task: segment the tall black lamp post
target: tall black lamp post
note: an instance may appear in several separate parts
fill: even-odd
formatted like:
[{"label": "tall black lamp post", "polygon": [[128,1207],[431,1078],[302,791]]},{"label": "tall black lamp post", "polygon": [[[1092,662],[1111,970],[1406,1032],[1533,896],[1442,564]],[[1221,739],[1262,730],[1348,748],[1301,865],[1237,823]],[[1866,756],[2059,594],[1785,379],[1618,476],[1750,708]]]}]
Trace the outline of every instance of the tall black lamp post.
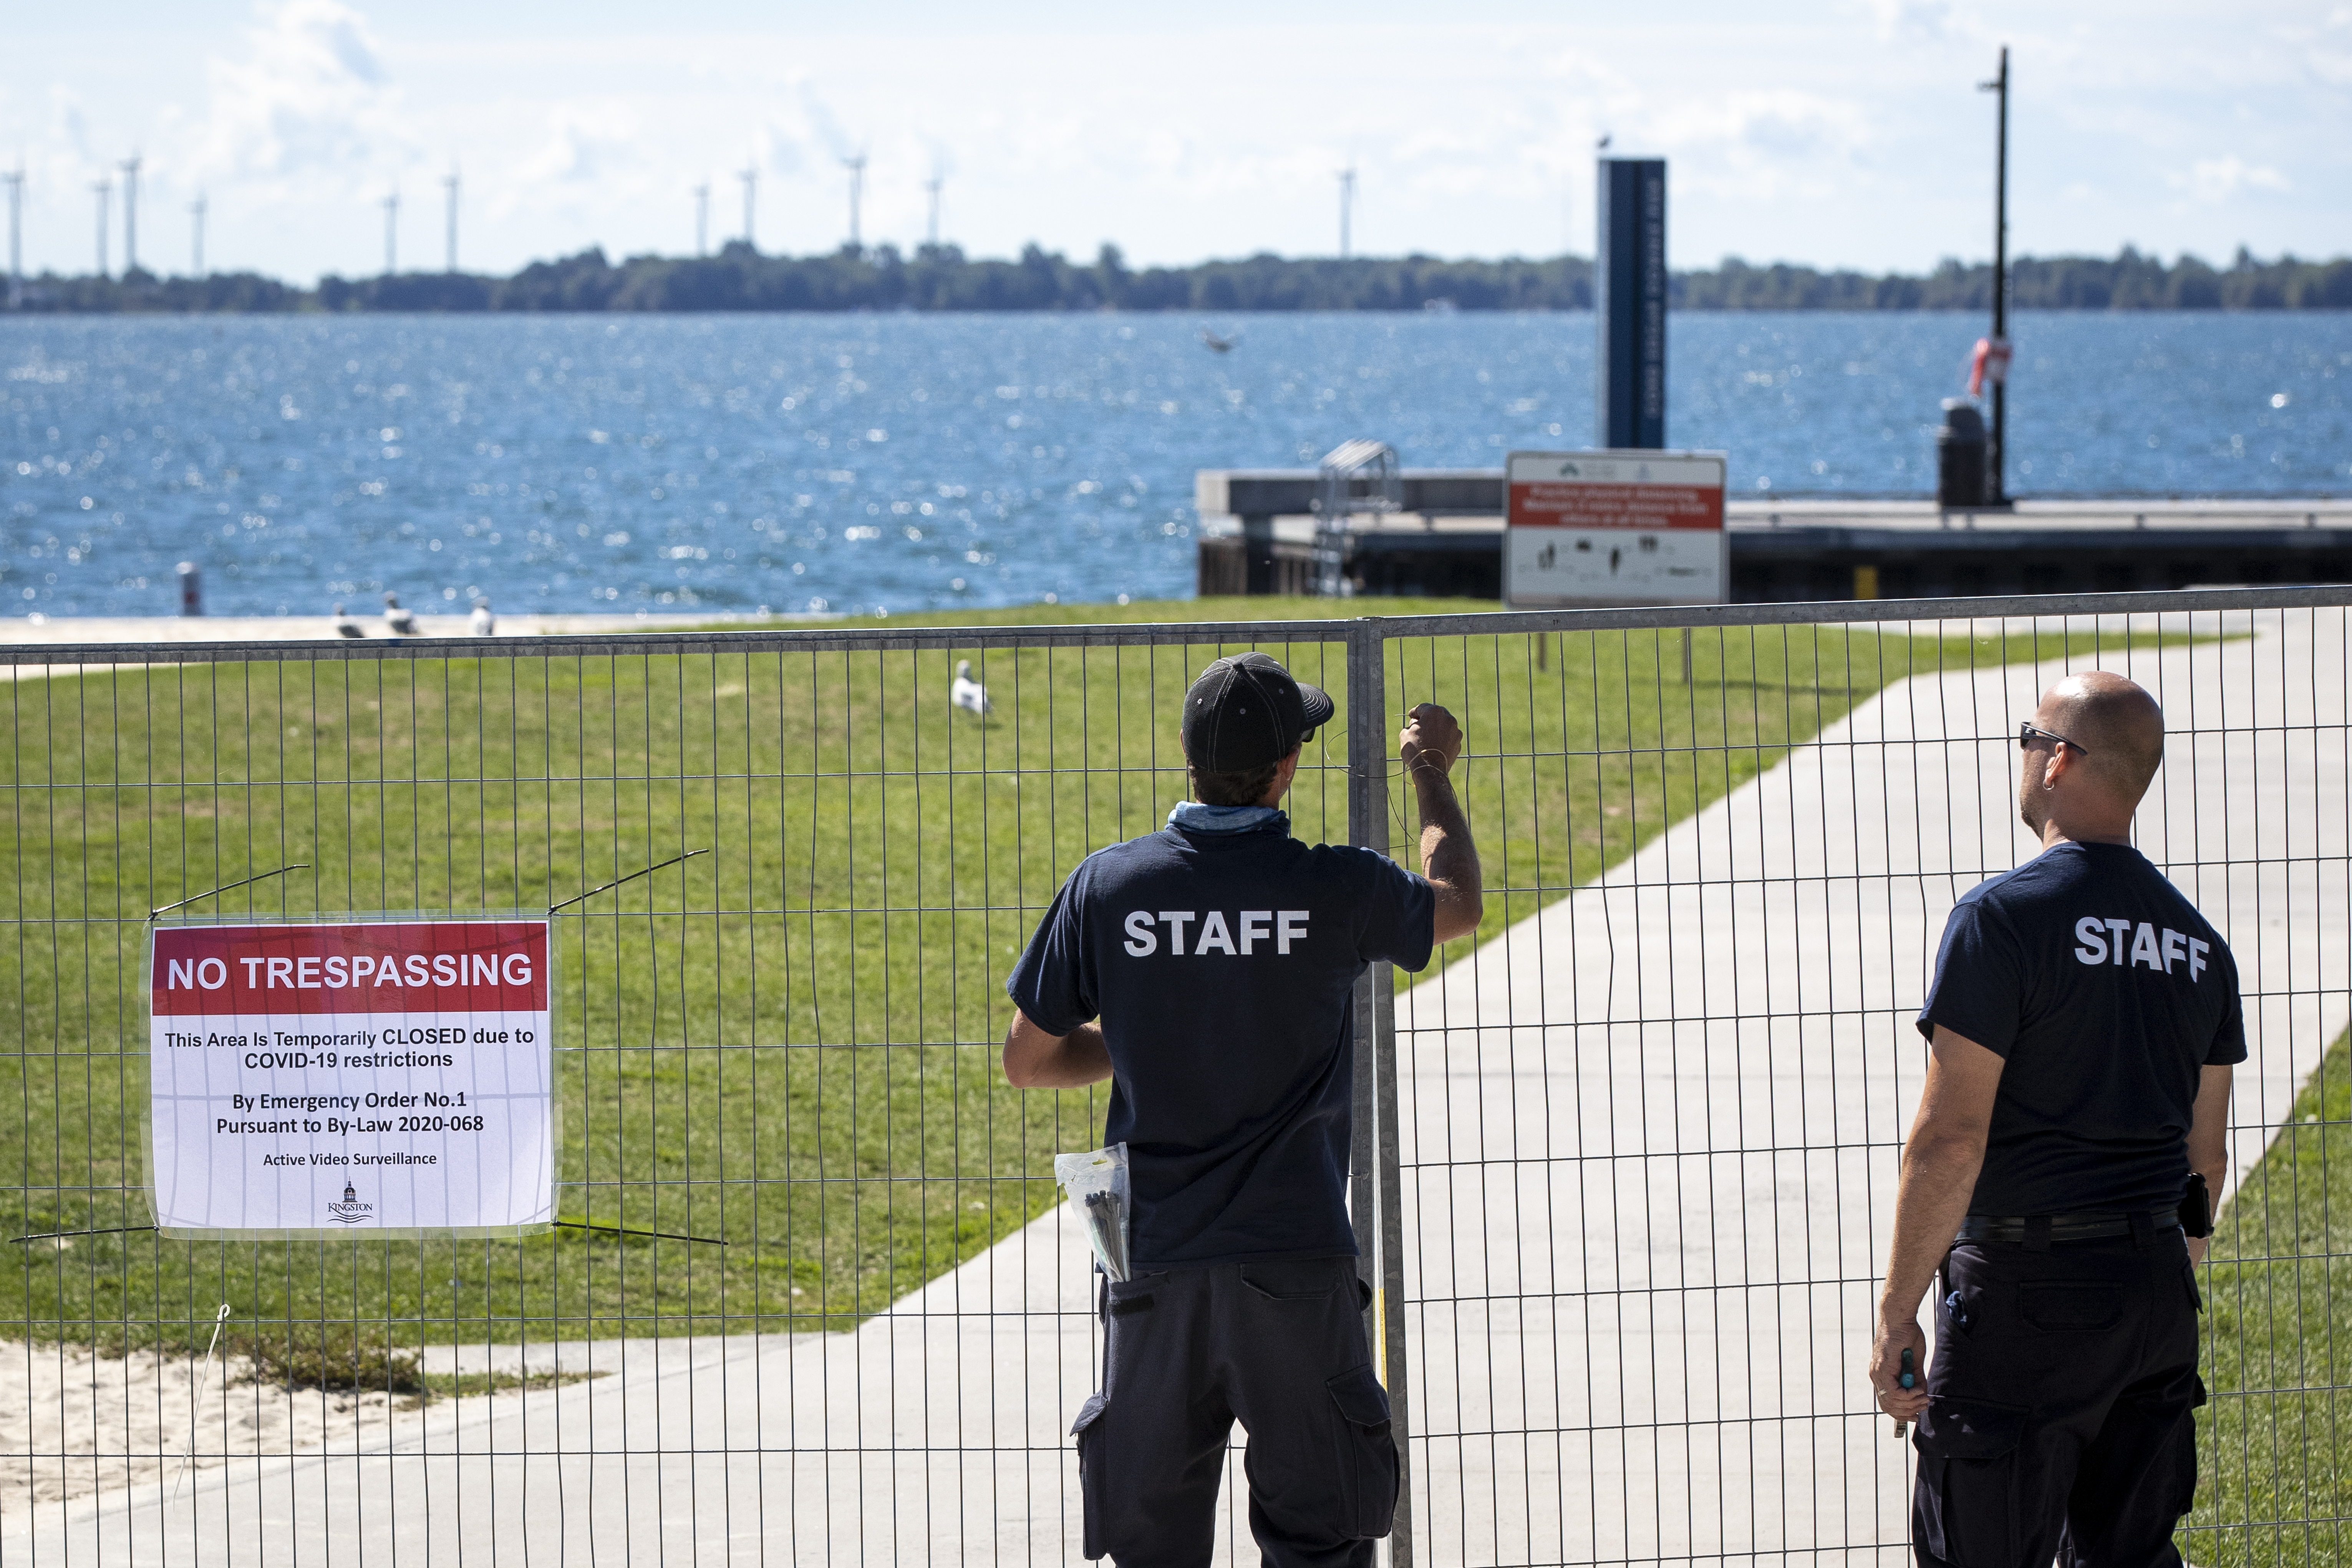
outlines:
[{"label": "tall black lamp post", "polygon": [[1979,84],[1979,89],[1998,95],[1995,251],[1993,265],[1990,376],[1990,426],[1986,454],[1985,502],[1994,506],[2005,506],[2005,371],[2009,347],[2006,330],[2006,186],[2009,92],[2009,49],[2002,46],[1997,78]]}]

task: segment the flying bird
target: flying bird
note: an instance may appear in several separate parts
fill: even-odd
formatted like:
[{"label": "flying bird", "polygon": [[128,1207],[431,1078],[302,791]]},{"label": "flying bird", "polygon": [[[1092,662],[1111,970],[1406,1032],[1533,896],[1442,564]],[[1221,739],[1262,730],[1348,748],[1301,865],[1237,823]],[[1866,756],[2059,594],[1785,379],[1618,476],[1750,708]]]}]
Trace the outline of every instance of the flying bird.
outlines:
[{"label": "flying bird", "polygon": [[469,621],[470,635],[478,637],[491,637],[496,635],[496,621],[487,597],[476,600]]},{"label": "flying bird", "polygon": [[971,679],[970,660],[962,660],[958,662],[956,677],[950,687],[951,705],[983,719],[993,709],[985,687]]},{"label": "flying bird", "polygon": [[1612,138],[1611,134],[1604,132],[1599,139],[1596,144],[1597,150],[1604,151],[1610,148]]},{"label": "flying bird", "polygon": [[395,593],[387,591],[383,595],[384,605],[383,617],[389,631],[395,636],[416,635],[418,628],[414,614],[399,605]]},{"label": "flying bird", "polygon": [[364,637],[363,629],[347,615],[345,605],[339,602],[334,607],[333,629],[336,635],[342,637],[357,638]]},{"label": "flying bird", "polygon": [[1229,353],[1242,339],[1243,335],[1239,331],[1227,337],[1220,337],[1204,328],[1200,334],[1204,344],[1216,353]]}]

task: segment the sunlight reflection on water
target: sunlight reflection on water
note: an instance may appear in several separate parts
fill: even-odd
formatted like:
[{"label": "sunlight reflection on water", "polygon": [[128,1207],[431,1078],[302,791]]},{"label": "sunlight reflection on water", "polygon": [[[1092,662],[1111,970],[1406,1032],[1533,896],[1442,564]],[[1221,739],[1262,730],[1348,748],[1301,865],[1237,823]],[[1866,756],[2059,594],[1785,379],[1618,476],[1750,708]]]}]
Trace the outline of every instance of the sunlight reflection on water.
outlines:
[{"label": "sunlight reflection on water", "polygon": [[[1496,467],[1511,447],[1580,446],[1592,426],[1590,315],[985,316],[26,318],[0,323],[0,608],[66,615],[171,614],[175,561],[197,560],[217,613],[373,613],[384,588],[429,611],[488,595],[501,611],[874,609],[1189,595],[1194,574],[1193,469],[1301,465],[1350,436],[1389,440],[1412,467]],[[2011,400],[2015,492],[2312,493],[2352,487],[2352,316],[2026,315]],[[1679,315],[1670,328],[1670,440],[1729,451],[1735,492],[1918,494],[1933,474],[1932,428],[1981,323],[1955,315]],[[1224,355],[1201,344],[1203,325],[1243,338]]]}]

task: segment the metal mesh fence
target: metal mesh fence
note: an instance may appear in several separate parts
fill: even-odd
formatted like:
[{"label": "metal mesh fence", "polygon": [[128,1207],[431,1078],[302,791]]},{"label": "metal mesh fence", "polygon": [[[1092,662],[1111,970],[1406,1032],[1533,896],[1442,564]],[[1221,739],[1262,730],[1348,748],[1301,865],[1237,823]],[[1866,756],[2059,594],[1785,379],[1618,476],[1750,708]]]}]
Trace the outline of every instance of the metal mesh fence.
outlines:
[{"label": "metal mesh fence", "polygon": [[2141,680],[2166,708],[2168,758],[2137,821],[2138,844],[2224,932],[2242,967],[2252,1058],[2236,1078],[2232,1191],[2208,1277],[2200,1489],[2183,1545],[2194,1563],[2341,1561],[2347,1491],[2339,1431],[2347,1367],[2334,1325],[2346,1320],[2347,928],[2346,630],[2342,608],[2271,608],[2224,597],[2202,613],[2148,614],[2160,601],[2074,601],[2030,617],[1919,617],[1839,625],[1722,624],[1563,637],[1444,637],[1391,657],[1398,698],[1463,703],[1479,745],[1467,795],[1499,900],[1480,944],[1397,999],[1407,1366],[1412,1376],[1415,1548],[1428,1562],[1538,1563],[1906,1557],[1909,1454],[1874,1411],[1863,1379],[1901,1154],[1926,1066],[1914,1014],[1956,895],[2033,852],[2017,819],[2016,725],[2063,670],[2106,667]]},{"label": "metal mesh fence", "polygon": [[[1065,1428],[1095,1379],[1098,1340],[1083,1246],[1054,1201],[1050,1157],[1099,1142],[1099,1095],[1014,1093],[997,1073],[1005,971],[1063,878],[1090,850],[1156,827],[1184,788],[1172,721],[1184,685],[1214,653],[1262,647],[1340,700],[1287,805],[1297,834],[1408,852],[1416,825],[1392,775],[1394,730],[1412,702],[1445,701],[1471,732],[1464,793],[1487,867],[1487,922],[1417,978],[1371,974],[1360,992],[1355,1209],[1380,1300],[1370,1320],[1409,1461],[1397,1561],[1528,1563],[1903,1552],[1908,1458],[1873,1415],[1858,1373],[1922,1049],[1907,1021],[1950,899],[2025,853],[2012,817],[2014,721],[2060,668],[2124,668],[2166,703],[2173,750],[2139,825],[2143,845],[2232,941],[2246,977],[2252,1053],[2237,1094],[2236,1190],[2210,1273],[2205,1471],[2188,1551],[2197,1563],[2340,1556],[2346,1215],[2347,861],[2344,611],[2323,591],[1927,607],[1815,606],[1195,626],[898,630],[260,648],[20,650],[1,706],[1,1009],[15,1012],[0,1101],[8,1301],[0,1328],[0,1561],[1077,1562],[1079,1505]],[[557,1230],[524,1239],[172,1241],[145,1226],[141,956],[152,910],[257,876],[184,913],[559,910]],[[1250,1561],[1237,1456],[1228,1461],[1218,1560]],[[965,660],[989,711],[950,701]]]}]

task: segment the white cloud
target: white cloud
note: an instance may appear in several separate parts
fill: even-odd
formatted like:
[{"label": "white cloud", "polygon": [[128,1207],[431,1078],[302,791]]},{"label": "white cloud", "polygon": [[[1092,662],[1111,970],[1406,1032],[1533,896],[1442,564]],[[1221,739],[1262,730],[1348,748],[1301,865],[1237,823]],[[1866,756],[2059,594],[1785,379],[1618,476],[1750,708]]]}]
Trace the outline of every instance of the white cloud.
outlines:
[{"label": "white cloud", "polygon": [[415,161],[418,150],[404,123],[401,101],[362,15],[341,0],[283,0],[262,7],[242,58],[211,61],[211,100],[202,165],[211,174],[261,183],[286,195],[304,194],[322,184],[347,187],[355,169],[392,169]]},{"label": "white cloud", "polygon": [[1870,0],[1870,8],[1876,17],[1878,36],[1883,39],[1907,37],[1934,40],[1943,38],[1953,24],[1954,9],[1951,0]]},{"label": "white cloud", "polygon": [[2286,192],[2291,187],[2287,177],[2273,166],[2248,163],[2234,154],[2195,161],[2185,175],[2172,175],[2172,184],[2203,201],[2222,203],[2248,191]]},{"label": "white cloud", "polygon": [[534,185],[608,182],[632,163],[632,153],[639,139],[636,120],[625,108],[559,104],[547,116],[547,138],[515,167],[519,179]]},{"label": "white cloud", "polygon": [[1852,187],[1854,167],[1866,161],[1874,132],[1869,115],[1856,103],[1790,89],[1735,92],[1710,100],[1688,99],[1668,109],[1657,121],[1659,133],[1668,150],[1685,162],[1677,171],[1677,188],[1765,200],[1794,195],[1819,196]]},{"label": "white cloud", "polygon": [[2336,88],[2352,86],[2352,6],[2341,6],[2333,11],[2313,33],[2299,36],[2303,58],[2309,70],[2323,82]]}]

